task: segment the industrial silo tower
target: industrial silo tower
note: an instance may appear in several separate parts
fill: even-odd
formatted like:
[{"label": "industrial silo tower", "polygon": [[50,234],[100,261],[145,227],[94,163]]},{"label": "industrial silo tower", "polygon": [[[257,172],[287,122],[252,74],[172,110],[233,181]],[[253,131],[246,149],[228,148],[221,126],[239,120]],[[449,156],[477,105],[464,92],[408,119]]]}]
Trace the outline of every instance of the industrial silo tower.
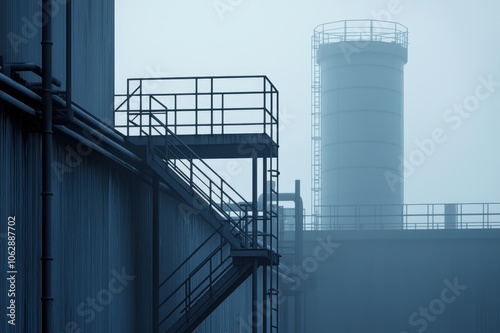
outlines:
[{"label": "industrial silo tower", "polygon": [[403,149],[403,83],[404,79],[403,68],[407,61],[408,32],[407,28],[395,22],[371,20],[351,20],[322,24],[315,29],[312,41],[312,176],[313,214],[319,217],[316,221],[321,228],[349,229],[400,228],[403,203],[403,182],[401,176]]}]

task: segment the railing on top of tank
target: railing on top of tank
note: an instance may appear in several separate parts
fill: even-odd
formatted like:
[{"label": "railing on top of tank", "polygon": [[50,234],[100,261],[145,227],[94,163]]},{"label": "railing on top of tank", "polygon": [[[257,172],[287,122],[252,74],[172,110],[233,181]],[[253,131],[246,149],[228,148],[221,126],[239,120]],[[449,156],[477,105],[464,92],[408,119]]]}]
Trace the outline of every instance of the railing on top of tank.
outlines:
[{"label": "railing on top of tank", "polygon": [[315,28],[314,33],[314,38],[317,38],[320,44],[325,44],[346,41],[359,41],[366,42],[375,41],[395,43],[406,48],[408,47],[408,28],[396,22],[373,20],[345,20],[343,21],[338,21],[322,24]]},{"label": "railing on top of tank", "polygon": [[277,143],[278,111],[279,107],[278,92],[272,82],[265,76],[225,76],[203,77],[133,78],[127,80],[127,94],[115,94],[115,129],[128,136],[158,135],[154,127],[156,123],[149,118],[151,113],[177,135],[196,134],[266,134]]},{"label": "railing on top of tank", "polygon": [[[460,203],[458,204],[415,204],[393,205],[350,205],[320,206],[319,211],[323,213],[321,216],[305,215],[304,230],[372,230],[395,229],[416,230],[439,229],[487,229],[500,228],[500,203]],[[286,210],[283,215],[285,223],[284,227],[285,231],[295,230],[292,218],[287,221]]]}]

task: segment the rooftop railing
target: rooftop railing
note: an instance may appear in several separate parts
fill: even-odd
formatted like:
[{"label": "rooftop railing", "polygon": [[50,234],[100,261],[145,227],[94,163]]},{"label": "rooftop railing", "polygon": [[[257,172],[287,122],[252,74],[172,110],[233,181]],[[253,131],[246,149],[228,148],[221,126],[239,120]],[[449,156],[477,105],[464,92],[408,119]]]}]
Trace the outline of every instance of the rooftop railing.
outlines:
[{"label": "rooftop railing", "polygon": [[347,41],[358,41],[367,42],[374,41],[391,43],[395,43],[406,48],[408,47],[408,29],[404,26],[396,22],[383,21],[377,20],[346,20],[342,21],[337,21],[320,25],[314,29],[314,34],[320,44],[324,44]]},{"label": "rooftop railing", "polygon": [[[320,206],[321,215],[305,215],[304,230],[375,230],[394,229],[417,230],[452,229],[487,229],[500,228],[500,203],[462,203],[458,204],[415,204],[393,205],[368,205],[358,206],[352,205]],[[294,221],[288,209],[283,214],[285,231],[294,230]]]}]

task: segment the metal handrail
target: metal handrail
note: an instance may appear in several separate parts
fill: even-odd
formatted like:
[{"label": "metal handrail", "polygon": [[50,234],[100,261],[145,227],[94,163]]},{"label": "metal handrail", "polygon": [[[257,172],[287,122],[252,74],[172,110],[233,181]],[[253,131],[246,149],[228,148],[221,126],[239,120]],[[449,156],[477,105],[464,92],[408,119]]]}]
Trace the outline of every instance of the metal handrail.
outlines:
[{"label": "metal handrail", "polygon": [[[191,304],[195,304],[198,299],[203,295],[205,291],[211,289],[214,285],[231,266],[227,264],[231,258],[229,255],[222,259],[224,249],[228,243],[227,241],[221,239],[221,243],[200,263],[192,270],[186,279],[174,289],[170,295],[159,304],[160,309],[166,304],[176,295],[178,295],[179,291],[184,290],[184,294],[182,300],[175,304],[174,308],[158,323],[161,325],[171,318],[176,313],[181,314],[189,310]],[[208,276],[202,279],[194,288],[192,287],[193,283],[192,282],[198,272],[207,267],[207,263],[210,271]],[[212,259],[220,255],[221,258],[220,263],[213,267],[212,263]],[[211,282],[203,288],[200,287],[208,281]]]},{"label": "metal handrail", "polygon": [[[127,94],[117,94],[116,98],[121,99],[115,113],[126,112],[126,123],[117,124],[115,119],[115,129],[125,129],[128,136],[160,136],[164,138],[164,145],[154,145],[151,138],[147,146],[152,153],[153,160],[168,173],[175,173],[174,181],[179,182],[190,195],[196,194],[201,206],[200,210],[209,209],[209,213],[215,215],[230,226],[230,231],[240,242],[242,248],[253,248],[275,250],[273,246],[278,246],[278,237],[272,232],[258,232],[258,221],[269,221],[277,217],[276,206],[271,202],[268,208],[257,212],[257,216],[253,216],[252,205],[248,202],[180,139],[178,132],[184,128],[194,127],[194,134],[200,134],[203,128],[210,127],[210,134],[214,134],[214,127],[221,127],[221,134],[225,134],[229,127],[250,128],[261,125],[263,134],[267,134],[277,145],[278,139],[278,91],[266,76],[230,76],[226,77],[214,77],[134,79],[128,79]],[[181,301],[168,307],[171,311],[161,320],[160,325],[172,318],[173,314],[186,312],[194,304],[232,267],[229,263],[231,256],[223,253],[229,243],[225,240],[194,268],[186,278],[161,302],[160,308],[171,302],[183,289],[185,293]],[[260,90],[250,91],[215,91],[213,82],[220,79],[246,79],[249,78],[262,79],[263,86]],[[143,85],[144,81],[185,80],[195,82],[194,92],[148,92]],[[199,254],[203,252],[213,233],[160,284],[160,289],[166,285]],[[261,121],[228,122],[226,116],[239,111],[262,112]],[[228,98],[241,95],[263,98],[260,106],[250,105],[240,106],[228,105]],[[178,104],[180,98],[193,98],[194,104],[193,108]],[[199,84],[205,79],[210,81],[210,92],[203,91]],[[194,115],[194,122],[180,122],[182,115]],[[204,272],[208,265],[210,273],[200,281],[199,273]],[[277,177],[278,172],[272,169],[273,163],[271,163],[271,179]],[[203,122],[199,119],[208,114],[211,120]],[[210,98],[210,105],[203,105],[202,100]],[[214,98],[220,98],[220,107],[214,103]],[[220,260],[214,265],[212,260],[220,255]],[[168,102],[168,98],[173,100],[173,109]],[[215,116],[220,116],[220,122],[215,121]],[[130,105],[134,103],[138,104],[138,108]],[[257,236],[256,243],[253,236]]]},{"label": "metal handrail", "polygon": [[408,28],[396,22],[367,19],[359,20],[345,20],[332,22],[319,25],[314,30],[314,35],[318,37],[318,43],[323,44],[347,41],[377,41],[395,43],[405,48],[408,48]]},{"label": "metal handrail", "polygon": [[[233,216],[243,217],[240,213],[244,211],[244,206],[237,205],[238,209],[231,209],[230,213],[227,213],[223,206],[228,206],[222,201],[225,197],[234,202],[233,197],[226,192],[223,188],[227,188],[233,191],[235,196],[242,202],[249,205],[229,184],[225,182],[222,178],[218,179],[221,185],[219,185],[213,180],[200,168],[195,164],[191,158],[184,156],[186,162],[181,162],[177,163],[177,160],[173,161],[169,160],[167,155],[162,152],[159,148],[155,148],[155,154],[164,159],[162,163],[157,163],[161,166],[165,168],[168,173],[168,169],[173,171],[185,182],[189,185],[190,189],[194,189],[207,202],[203,203],[203,208],[213,207],[220,215],[220,217],[225,218],[231,225],[233,230],[237,230],[243,237],[248,238],[249,236],[245,234],[233,220]],[[208,194],[194,181],[198,179],[203,185],[211,190]],[[178,165],[182,164],[189,170],[187,175]],[[215,203],[214,196],[221,200],[221,205]],[[215,194],[214,189],[220,190],[220,196]],[[205,180],[201,179],[200,174],[206,178]],[[205,163],[200,160],[203,165],[207,167]],[[173,149],[179,149],[175,145]],[[178,150],[179,155],[183,153]],[[166,150],[170,149],[167,145]]]},{"label": "metal handrail", "polygon": [[[176,134],[226,134],[234,132],[249,134],[258,133],[267,135],[277,143],[278,109],[278,91],[267,76],[230,76],[196,77],[144,78],[132,78],[127,81],[127,93],[115,95],[118,107],[115,108],[115,128],[127,134],[140,136],[144,133],[150,133],[151,123],[147,122],[131,123],[130,116],[142,115],[152,112],[165,118],[164,123]],[[173,82],[183,85],[195,85],[187,90],[182,91],[156,91],[143,86],[145,82],[153,82],[158,85]],[[217,89],[218,83],[229,79],[234,80],[233,89]],[[243,106],[234,107],[230,103],[232,98],[237,96],[241,97]],[[243,90],[236,90],[240,81],[244,84],[252,82],[252,89]],[[228,121],[228,117],[235,116],[237,111],[244,111],[243,118],[240,113],[236,121]],[[183,115],[195,118],[190,120],[182,119]],[[250,102],[244,99],[254,96]],[[262,86],[256,84],[262,79]],[[208,81],[208,88],[202,85]],[[156,104],[160,105],[160,109],[155,109]],[[202,129],[208,129],[208,133],[204,133]],[[254,120],[245,119],[245,115]],[[122,120],[125,113],[126,120]],[[263,130],[256,130],[259,126]],[[175,86],[170,89],[175,90]]]},{"label": "metal handrail", "polygon": [[[500,203],[489,202],[491,203],[456,203],[452,204],[446,203],[422,204],[384,205],[328,205],[318,206],[320,214],[305,216],[304,230],[336,230],[343,229],[347,230],[358,229],[392,229],[396,228],[407,230],[443,229],[447,228],[458,229],[485,229],[500,228]],[[445,206],[454,206],[457,210],[449,214],[445,212]],[[446,218],[451,218],[451,226],[447,223]],[[294,227],[289,225],[286,229],[291,231]]]}]

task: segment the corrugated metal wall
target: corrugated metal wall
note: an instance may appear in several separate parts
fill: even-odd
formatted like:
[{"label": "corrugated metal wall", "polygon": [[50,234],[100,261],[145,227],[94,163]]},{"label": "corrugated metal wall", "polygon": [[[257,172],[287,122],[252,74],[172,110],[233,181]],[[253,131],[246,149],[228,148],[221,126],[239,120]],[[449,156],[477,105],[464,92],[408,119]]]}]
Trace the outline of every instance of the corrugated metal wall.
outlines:
[{"label": "corrugated metal wall", "polygon": [[[53,234],[54,256],[53,272],[54,280],[54,326],[57,332],[66,332],[68,327],[81,328],[83,332],[135,332],[149,329],[151,312],[151,188],[137,177],[115,166],[95,152],[82,159],[81,163],[60,178],[54,177],[54,201]],[[38,332],[40,323],[40,257],[41,253],[40,212],[40,143],[38,134],[21,134],[19,123],[14,125],[3,111],[0,115],[1,135],[1,203],[2,221],[15,214],[17,222],[17,258],[18,266],[17,323],[16,332]],[[56,135],[55,161],[65,164],[68,149],[76,149],[76,144]],[[2,241],[1,267],[6,267],[5,242]],[[133,275],[131,280],[123,279],[121,286],[116,276]],[[8,332],[6,322],[2,319],[2,331]],[[2,295],[6,295],[5,278],[2,284]],[[6,297],[0,297],[1,303],[6,308]],[[97,306],[90,303],[93,297],[97,300]]]},{"label": "corrugated metal wall", "polygon": [[[65,167],[63,175],[54,170],[54,231],[54,324],[57,333],[96,332],[147,332],[151,330],[152,262],[152,188],[134,175],[94,152],[80,160],[68,153],[75,150],[78,143],[56,134],[54,160]],[[41,321],[41,266],[40,262],[41,250],[41,166],[41,146],[39,134],[28,131],[26,120],[18,119],[15,111],[7,114],[6,105],[0,105],[0,234],[5,232],[8,215],[16,215],[17,221],[18,298],[16,332],[38,332]],[[114,1],[89,0],[73,2],[73,100],[104,121],[112,123],[114,85]],[[6,62],[30,62],[41,65],[41,1],[15,0],[2,0],[0,4],[0,53]],[[205,222],[195,215],[191,223],[187,223],[179,208],[181,203],[169,194],[163,192],[160,198],[161,244],[161,278],[165,277],[212,232]],[[251,310],[249,282],[248,280],[199,328],[197,332],[236,332],[238,317],[247,317]],[[54,0],[54,76],[65,82],[65,0]],[[7,308],[6,279],[0,285],[0,307]],[[6,267],[5,238],[0,238],[2,248],[0,267]],[[0,321],[0,332],[9,332],[6,316],[2,315]]]},{"label": "corrugated metal wall", "polygon": [[[85,332],[147,332],[151,330],[152,237],[151,232],[152,211],[151,186],[141,181],[139,177],[113,164],[94,151],[62,176],[55,172],[54,183],[54,302],[56,332],[76,332],[78,328]],[[41,318],[37,311],[40,305],[40,234],[40,143],[38,133],[22,134],[21,122],[10,119],[4,109],[0,114],[1,187],[0,191],[2,219],[6,220],[9,215],[16,215],[18,226],[17,246],[18,276],[18,322],[17,331],[34,332],[38,330]],[[193,215],[187,220],[183,214],[183,203],[163,191],[160,196],[160,210],[161,232],[160,277],[164,278],[186,257],[214,231],[199,216]],[[250,283],[248,279],[196,332],[236,332],[242,320],[247,320],[251,312]],[[76,150],[77,143],[56,134],[55,161],[67,166],[68,151]],[[133,276],[122,288],[116,279],[117,273]],[[0,267],[6,267],[6,255],[0,257]],[[2,319],[2,331],[9,332],[7,323]],[[5,296],[7,284],[3,279],[1,293]],[[6,297],[0,297],[0,305],[6,309]],[[2,238],[2,248],[6,245]]]},{"label": "corrugated metal wall", "polygon": [[[87,1],[72,1],[73,19],[72,35],[73,41],[73,100],[93,114],[108,123],[112,124],[114,104],[114,1],[87,0]],[[41,65],[41,16],[42,12],[41,1],[19,0],[1,0],[0,5],[0,53],[3,57],[5,62],[28,62]],[[53,75],[62,81],[64,91],[65,79],[65,0],[54,0],[53,31]]]},{"label": "corrugated metal wall", "polygon": [[[2,277],[0,285],[0,306],[3,312],[0,318],[0,332],[34,332],[38,330],[30,330],[25,322],[35,323],[40,321],[40,313],[33,308],[29,308],[27,304],[36,304],[40,302],[41,276],[40,252],[41,248],[40,226],[41,216],[40,204],[41,180],[39,173],[32,172],[27,166],[31,166],[35,168],[40,165],[39,141],[36,136],[26,133],[22,128],[23,120],[18,118],[8,119],[5,113],[5,108],[0,101],[0,248],[0,264]],[[7,279],[7,223],[9,216],[15,216],[16,220],[15,232],[16,236],[16,268],[18,272],[16,281],[17,319],[16,328],[11,330],[7,323],[6,309],[8,300],[7,293],[8,288]]]},{"label": "corrugated metal wall", "polygon": [[[161,210],[160,208],[161,223],[160,230],[161,234],[160,241],[160,281],[165,278],[187,257],[202,243],[213,234],[214,230],[194,210],[165,193],[160,196]],[[244,332],[244,330],[240,331],[239,327],[241,319],[248,321],[251,314],[251,276],[196,330],[197,333],[210,332],[219,332],[223,333]],[[165,290],[161,289],[160,296],[160,302],[170,294],[187,276],[192,269],[206,257],[208,253],[199,253],[191,263],[189,269],[185,269]],[[205,249],[210,252],[219,245],[219,237],[215,236]],[[171,309],[162,308],[161,315],[165,316]]]}]

